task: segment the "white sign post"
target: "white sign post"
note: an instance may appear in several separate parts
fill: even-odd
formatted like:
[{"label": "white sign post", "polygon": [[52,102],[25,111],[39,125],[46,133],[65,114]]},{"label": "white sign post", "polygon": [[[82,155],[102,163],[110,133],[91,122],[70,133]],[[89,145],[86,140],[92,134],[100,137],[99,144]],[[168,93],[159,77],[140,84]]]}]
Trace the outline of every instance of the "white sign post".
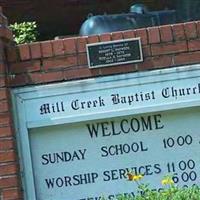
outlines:
[{"label": "white sign post", "polygon": [[198,154],[200,145],[200,138],[199,134],[200,126],[199,122],[200,100],[200,69],[198,65],[148,72],[114,76],[45,86],[32,87],[13,90],[13,100],[15,108],[16,127],[20,152],[22,159],[21,165],[24,175],[24,185],[26,193],[26,199],[41,200],[98,200],[102,197],[113,199],[120,194],[135,196],[137,185],[126,180],[126,175],[128,171],[144,175],[142,183],[151,183],[151,187],[158,190],[162,187],[161,182],[162,177],[169,174],[173,174],[175,183],[181,186],[189,186],[199,183],[200,170],[199,166],[200,158]]}]

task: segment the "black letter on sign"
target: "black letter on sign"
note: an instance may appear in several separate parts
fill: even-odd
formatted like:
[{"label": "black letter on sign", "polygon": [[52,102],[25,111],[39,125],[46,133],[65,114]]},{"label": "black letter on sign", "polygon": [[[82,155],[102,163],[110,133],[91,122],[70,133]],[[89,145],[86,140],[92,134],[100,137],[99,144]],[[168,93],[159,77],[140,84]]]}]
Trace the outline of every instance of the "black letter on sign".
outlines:
[{"label": "black letter on sign", "polygon": [[41,115],[45,114],[50,113],[50,107],[48,103],[46,104],[41,105],[40,109],[40,113]]}]

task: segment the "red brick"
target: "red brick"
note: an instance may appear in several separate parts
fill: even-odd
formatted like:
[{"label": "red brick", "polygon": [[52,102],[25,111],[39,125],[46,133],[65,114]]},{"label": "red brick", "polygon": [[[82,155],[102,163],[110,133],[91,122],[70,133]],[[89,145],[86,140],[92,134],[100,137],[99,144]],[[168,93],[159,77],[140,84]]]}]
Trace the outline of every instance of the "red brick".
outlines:
[{"label": "red brick", "polygon": [[174,64],[176,65],[191,64],[199,63],[200,61],[200,51],[196,51],[198,52],[182,53],[175,56],[174,57]]},{"label": "red brick", "polygon": [[64,80],[64,76],[62,71],[57,71],[59,72],[52,72],[44,73],[43,76],[43,80],[44,82],[48,82],[59,81]]},{"label": "red brick", "polygon": [[100,37],[100,41],[102,42],[111,41],[111,34],[109,33],[104,33],[106,34],[102,34],[98,37]]},{"label": "red brick", "polygon": [[100,68],[100,72],[102,75],[117,74],[123,73],[132,72],[136,71],[135,65],[132,64],[128,65],[129,64],[121,66],[120,65],[116,66],[108,67],[104,68]]},{"label": "red brick", "polygon": [[19,60],[19,57],[17,48],[13,46],[8,46],[6,49],[6,53],[8,62],[15,62]]},{"label": "red brick", "polygon": [[62,81],[64,79],[63,72],[61,71],[57,71],[59,72],[47,72],[42,74],[40,73],[34,73],[30,74],[30,78],[32,81],[32,83],[36,83],[34,84],[41,83],[45,83],[49,82]]},{"label": "red brick", "polygon": [[[5,63],[6,58],[5,60],[5,54],[0,52],[0,61],[1,63]],[[1,51],[1,50],[0,49],[0,51]]]},{"label": "red brick", "polygon": [[[4,52],[5,46],[5,42],[2,40],[0,40],[0,53],[3,54]],[[7,46],[6,47],[7,49]]]},{"label": "red brick", "polygon": [[10,115],[9,113],[1,113],[0,111],[0,126],[3,126],[1,125],[6,126],[10,125],[11,122]]},{"label": "red brick", "polygon": [[166,26],[161,26],[160,29],[160,33],[161,41],[164,42],[169,42],[173,41],[173,37],[171,25],[164,25]]},{"label": "red brick", "polygon": [[193,39],[197,37],[197,32],[196,23],[194,22],[188,22],[184,24],[185,34],[188,40],[189,39]]},{"label": "red brick", "polygon": [[144,29],[137,29],[136,32],[136,37],[140,37],[141,39],[142,44],[144,45],[148,44],[148,39],[147,32],[146,28],[142,28]]},{"label": "red brick", "polygon": [[0,34],[1,37],[6,39],[7,40],[12,40],[12,38],[11,31],[7,28],[9,27],[4,26],[6,27],[3,27],[3,30],[1,27],[2,31]]},{"label": "red brick", "polygon": [[0,112],[7,112],[9,108],[9,105],[7,101],[0,101]]},{"label": "red brick", "polygon": [[12,135],[12,131],[11,127],[7,126],[9,127],[0,127],[0,137],[7,137]]},{"label": "red brick", "polygon": [[6,85],[5,78],[4,76],[0,76],[0,87],[4,87]]},{"label": "red brick", "polygon": [[22,73],[27,72],[31,72],[40,71],[41,69],[40,64],[41,64],[39,60],[30,60],[32,61],[27,61],[15,63],[10,64],[10,72],[14,74]]},{"label": "red brick", "polygon": [[64,56],[66,57],[59,58],[55,58],[44,60],[43,64],[44,66],[44,68],[45,70],[52,69],[64,68],[72,66],[76,66],[77,64],[77,57],[75,56]]},{"label": "red brick", "polygon": [[68,39],[64,39],[63,42],[66,55],[67,54],[77,53],[76,52],[76,39],[74,38],[66,38]]},{"label": "red brick", "polygon": [[6,88],[2,88],[1,90],[0,88],[0,100],[3,100],[7,98],[7,89]]},{"label": "red brick", "polygon": [[53,53],[55,56],[64,55],[64,47],[63,40],[59,39],[60,40],[54,40],[52,41],[53,49]]},{"label": "red brick", "polygon": [[78,57],[78,65],[80,66],[84,65],[88,65],[87,56],[86,54],[79,54]]},{"label": "red brick", "polygon": [[53,55],[53,50],[51,41],[43,41],[45,42],[41,42],[41,45],[42,57],[47,58],[48,57],[52,57]]},{"label": "red brick", "polygon": [[0,176],[5,175],[3,176],[9,175],[16,174],[18,170],[18,166],[14,163],[8,163],[0,165]]},{"label": "red brick", "polygon": [[191,40],[189,41],[188,42],[188,47],[189,51],[196,51],[200,50],[200,40]]},{"label": "red brick", "polygon": [[90,69],[87,67],[81,67],[79,68],[71,68],[65,71],[64,72],[64,76],[66,80],[78,79],[83,78],[87,78],[93,76],[95,76],[99,74],[99,69]]},{"label": "red brick", "polygon": [[29,81],[30,83],[29,75],[25,74],[18,74],[14,76],[11,76],[9,79],[9,85],[12,86],[21,86],[26,85]]},{"label": "red brick", "polygon": [[91,72],[88,72],[92,75],[90,76],[96,76],[94,77],[99,76],[101,75],[100,68],[96,68],[90,69],[87,67],[83,67],[85,68],[81,68],[82,73],[81,71],[82,75],[83,74],[87,72],[88,70]]},{"label": "red brick", "polygon": [[1,61],[0,62],[0,74],[5,74],[6,69],[6,65]]},{"label": "red brick", "polygon": [[130,30],[126,31],[123,31],[123,35],[124,39],[129,38],[135,38],[136,37],[135,32],[136,31]]},{"label": "red brick", "polygon": [[9,30],[7,26],[3,26],[2,28],[1,26],[0,33],[0,37],[5,38],[7,40],[11,40],[12,39],[11,36],[10,31],[11,33],[10,28]]},{"label": "red brick", "polygon": [[13,41],[13,35],[12,31],[8,28],[6,28],[5,33],[6,38],[11,41]]},{"label": "red brick", "polygon": [[20,55],[20,57],[22,61],[31,59],[30,51],[29,46],[28,44],[23,44],[18,46]]},{"label": "red brick", "polygon": [[7,40],[6,35],[6,28],[5,27],[1,27],[0,32],[0,38],[6,38]]},{"label": "red brick", "polygon": [[180,40],[185,40],[186,39],[185,34],[184,28],[183,24],[176,24],[172,25],[172,28],[174,40],[177,40],[175,41]]},{"label": "red brick", "polygon": [[200,21],[197,21],[196,24],[197,32],[197,36],[200,37]]},{"label": "red brick", "polygon": [[150,57],[146,58],[145,58],[143,62],[137,64],[137,70],[140,71],[144,71],[153,69],[154,65],[153,64],[152,58]]},{"label": "red brick", "polygon": [[[5,64],[5,59],[6,61],[5,57],[5,54],[1,52],[1,48],[0,50],[0,62],[1,64]],[[5,72],[5,70],[2,71]],[[4,68],[5,68],[5,67],[4,66]],[[2,72],[1,71],[1,73],[2,73]]]},{"label": "red brick", "polygon": [[6,64],[2,59],[1,61],[1,53],[0,56],[0,77],[4,76],[5,75],[7,70],[6,69],[8,68]]},{"label": "red brick", "polygon": [[0,152],[0,163],[8,162],[12,162],[16,160],[16,155],[14,151],[12,150],[10,151]]},{"label": "red brick", "polygon": [[30,43],[31,58],[33,59],[37,59],[42,57],[41,48],[40,42],[36,42],[34,43]]},{"label": "red brick", "polygon": [[159,55],[170,54],[183,52],[187,51],[187,45],[186,41],[180,41],[175,43],[159,44],[155,44],[151,46],[152,55],[154,56],[155,55]]},{"label": "red brick", "polygon": [[12,176],[6,177],[2,177],[0,180],[0,188],[3,188],[16,187],[18,186],[18,177],[14,175]]},{"label": "red brick", "polygon": [[172,56],[167,55],[163,55],[161,56],[154,57],[153,56],[152,61],[154,68],[160,68],[169,67],[173,65],[172,58]]},{"label": "red brick", "polygon": [[19,188],[11,188],[7,189],[4,189],[2,193],[3,195],[3,200],[22,200],[22,194]]},{"label": "red brick", "polygon": [[87,37],[78,37],[77,40],[77,49],[79,53],[87,52],[86,51]]},{"label": "red brick", "polygon": [[14,143],[12,139],[10,139],[0,138],[0,151],[5,150],[10,150],[14,148]]},{"label": "red brick", "polygon": [[99,38],[98,35],[91,35],[93,36],[88,36],[88,43],[98,43],[99,42]]},{"label": "red brick", "polygon": [[111,33],[111,36],[112,40],[122,40],[123,39],[123,35],[122,32],[115,32]]},{"label": "red brick", "polygon": [[149,45],[148,46],[146,45],[147,46],[142,46],[143,57],[147,57],[151,56],[151,49]]},{"label": "red brick", "polygon": [[160,43],[160,37],[159,28],[157,27],[149,27],[151,28],[147,28],[148,36],[150,45],[151,44]]},{"label": "red brick", "polygon": [[44,82],[43,81],[43,77],[41,73],[36,73],[38,72],[34,73],[30,73],[29,76],[29,77],[31,81],[31,83],[35,84],[40,83]]}]

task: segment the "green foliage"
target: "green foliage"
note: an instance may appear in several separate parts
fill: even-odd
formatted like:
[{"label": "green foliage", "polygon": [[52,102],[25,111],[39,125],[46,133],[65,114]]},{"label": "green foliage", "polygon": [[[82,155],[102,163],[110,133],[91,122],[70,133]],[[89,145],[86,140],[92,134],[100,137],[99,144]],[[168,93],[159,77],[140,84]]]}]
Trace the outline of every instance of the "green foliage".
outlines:
[{"label": "green foliage", "polygon": [[[173,176],[168,175],[163,178],[161,182],[163,186],[162,190],[158,191],[150,189],[149,185],[147,184],[139,183],[142,178],[140,175],[136,175],[131,172],[130,172],[126,174],[129,176],[127,177],[129,181],[135,182],[138,186],[137,195],[134,197],[121,196],[116,198],[115,200],[200,200],[200,187],[196,186],[189,187],[185,188],[180,188],[174,185]],[[105,200],[107,199],[102,199]]]},{"label": "green foliage", "polygon": [[37,29],[37,25],[36,22],[25,22],[21,23],[15,23],[11,25],[10,26],[11,30],[13,31],[14,37],[15,42],[18,44],[28,43],[33,42],[37,40],[38,33]]},{"label": "green foliage", "polygon": [[122,196],[116,199],[117,200],[200,200],[200,188],[197,186],[195,186],[187,188],[180,188],[173,186],[168,187],[170,188],[163,188],[163,190],[159,192],[150,190],[148,186],[146,185],[141,184],[138,188],[138,195],[137,195],[134,197],[124,197]]}]

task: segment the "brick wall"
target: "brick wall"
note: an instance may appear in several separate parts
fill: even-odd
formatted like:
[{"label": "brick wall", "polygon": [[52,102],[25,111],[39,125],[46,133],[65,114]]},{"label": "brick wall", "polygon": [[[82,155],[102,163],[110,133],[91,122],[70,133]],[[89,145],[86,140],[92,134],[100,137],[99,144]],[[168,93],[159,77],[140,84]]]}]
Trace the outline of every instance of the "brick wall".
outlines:
[{"label": "brick wall", "polygon": [[[127,73],[131,72],[152,70],[190,64],[200,63],[200,22],[191,22],[183,24],[169,25],[158,27],[154,27],[94,36],[84,37],[75,37],[63,39],[40,42],[15,46],[12,41],[12,34],[6,25],[7,21],[5,17],[0,17],[0,71],[0,192],[4,200],[14,200],[21,199],[21,190],[18,166],[18,161],[15,138],[12,125],[12,109],[10,103],[10,99],[9,92],[10,88],[14,87],[30,85],[51,83],[102,76],[113,74]],[[136,64],[132,64],[95,69],[89,69],[87,64],[86,53],[86,43],[90,43],[130,38],[141,37],[144,57],[144,62]]]},{"label": "brick wall", "polygon": [[11,111],[11,107],[9,89],[7,76],[8,70],[8,63],[6,59],[5,53],[8,46],[12,46],[12,35],[11,31],[7,28],[7,21],[6,17],[2,15],[2,11],[0,8],[0,196],[2,200],[15,200],[20,199],[20,195],[21,187],[19,175],[17,154],[15,136],[13,130],[13,125]]},{"label": "brick wall", "polygon": [[[8,52],[10,83],[11,86],[19,86],[37,84],[41,84],[60,81],[66,81],[74,79],[85,78],[96,76],[100,76],[112,74],[124,73],[138,71],[150,70],[158,68],[162,68],[195,63],[200,63],[200,21],[195,22],[191,22],[183,24],[168,25],[159,27],[154,27],[114,33],[95,36],[70,38],[20,45],[14,48],[9,49]],[[91,43],[129,38],[133,38],[136,37],[141,37],[144,56],[144,62],[137,64],[133,64],[95,69],[88,69],[86,54],[86,43]]]}]

